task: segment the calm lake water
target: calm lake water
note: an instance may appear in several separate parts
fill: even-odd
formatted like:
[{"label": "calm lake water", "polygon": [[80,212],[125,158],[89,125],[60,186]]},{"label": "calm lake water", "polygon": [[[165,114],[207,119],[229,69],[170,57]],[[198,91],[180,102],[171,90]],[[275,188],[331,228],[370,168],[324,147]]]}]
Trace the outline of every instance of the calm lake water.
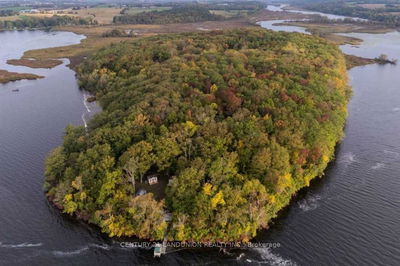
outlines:
[{"label": "calm lake water", "polygon": [[[65,32],[51,33],[37,32],[0,32],[0,69],[41,74],[47,78],[33,81],[21,81],[0,85],[0,265],[53,265],[167,264],[176,265],[231,264],[264,265],[397,265],[400,260],[400,125],[400,66],[372,65],[354,68],[350,72],[353,97],[349,105],[349,116],[345,130],[346,136],[337,149],[337,158],[329,167],[324,178],[314,181],[310,187],[300,192],[293,202],[274,223],[269,231],[260,232],[255,242],[280,244],[278,248],[236,249],[224,254],[217,249],[205,249],[177,250],[157,260],[152,258],[152,250],[122,248],[118,241],[108,239],[95,228],[62,215],[48,203],[42,191],[44,158],[50,150],[61,143],[63,130],[68,123],[83,125],[82,117],[87,120],[94,111],[96,106],[85,106],[83,102],[85,95],[78,88],[73,72],[63,65],[50,70],[36,70],[6,65],[5,60],[13,58],[19,58],[26,49],[65,45],[78,42],[84,37]],[[384,52],[392,58],[400,58],[400,33],[353,35],[366,41],[358,47],[342,46],[345,52],[362,56],[374,57]],[[18,87],[20,92],[11,92]]]}]

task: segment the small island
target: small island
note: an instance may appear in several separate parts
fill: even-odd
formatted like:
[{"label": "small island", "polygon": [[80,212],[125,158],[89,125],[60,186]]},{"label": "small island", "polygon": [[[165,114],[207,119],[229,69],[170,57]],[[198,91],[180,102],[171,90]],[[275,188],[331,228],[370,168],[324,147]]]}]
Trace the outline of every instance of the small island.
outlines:
[{"label": "small island", "polygon": [[30,59],[22,58],[20,59],[13,59],[7,60],[7,64],[19,66],[24,66],[32,68],[52,68],[61,64],[62,64],[62,61],[60,60],[46,59],[39,59],[41,60],[34,59]]},{"label": "small island", "polygon": [[42,78],[44,78],[43,76],[27,73],[21,73],[11,72],[4,70],[0,70],[0,83],[4,83],[26,79],[31,80]]},{"label": "small island", "polygon": [[248,241],[255,236],[259,229],[268,228],[269,222],[287,205],[298,190],[309,185],[312,179],[323,175],[329,161],[333,159],[336,144],[341,140],[351,91],[348,86],[345,58],[337,47],[320,38],[294,33],[273,32],[261,29],[239,29],[233,30],[161,35],[120,43],[99,51],[87,59],[76,69],[81,87],[95,96],[103,111],[91,120],[87,128],[67,126],[63,145],[55,149],[47,159],[44,186],[48,199],[64,212],[99,226],[109,236],[135,236],[145,239],[164,239],[183,241]]},{"label": "small island", "polygon": [[375,62],[379,64],[390,64],[395,65],[397,64],[397,60],[389,59],[387,55],[385,54],[381,54],[380,56],[374,59]]}]

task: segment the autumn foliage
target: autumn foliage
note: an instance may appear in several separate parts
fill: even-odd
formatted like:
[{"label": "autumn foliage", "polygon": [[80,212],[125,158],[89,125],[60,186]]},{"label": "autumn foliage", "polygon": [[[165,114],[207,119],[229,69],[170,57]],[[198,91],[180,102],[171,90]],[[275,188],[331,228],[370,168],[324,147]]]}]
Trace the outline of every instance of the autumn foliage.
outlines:
[{"label": "autumn foliage", "polygon": [[[329,161],[333,158],[335,145],[342,137],[347,111],[347,103],[350,96],[344,59],[338,48],[318,38],[295,33],[277,33],[259,29],[238,30],[158,36],[122,43],[99,51],[78,68],[80,86],[96,96],[103,110],[90,121],[88,128],[67,126],[63,145],[53,151],[46,163],[46,189],[48,198],[67,213],[74,214],[95,224],[111,236],[138,236],[142,238],[161,239],[168,227],[163,215],[167,212],[173,214],[168,238],[183,241],[226,241],[235,240],[246,241],[255,236],[258,229],[265,228],[278,211],[288,204],[293,194],[317,176],[321,176]],[[153,194],[137,195],[137,187],[150,172],[170,179],[163,200],[156,200]]]}]

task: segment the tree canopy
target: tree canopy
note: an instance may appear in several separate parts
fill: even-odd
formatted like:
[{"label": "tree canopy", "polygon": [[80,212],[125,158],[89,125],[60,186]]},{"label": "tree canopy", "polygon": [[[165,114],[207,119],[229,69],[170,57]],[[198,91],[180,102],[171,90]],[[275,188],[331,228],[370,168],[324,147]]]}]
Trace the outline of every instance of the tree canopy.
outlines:
[{"label": "tree canopy", "polygon": [[[52,152],[47,161],[45,186],[48,198],[65,211],[98,225],[111,236],[138,236],[144,238],[161,239],[168,225],[162,216],[166,212],[173,213],[169,234],[170,239],[182,241],[246,241],[255,236],[258,229],[265,228],[278,211],[288,204],[293,194],[317,176],[321,176],[329,161],[333,158],[335,145],[341,139],[347,112],[347,103],[350,95],[344,58],[337,47],[319,38],[296,33],[279,33],[261,29],[237,29],[239,30],[162,35],[121,43],[99,51],[78,68],[78,75],[81,87],[95,95],[103,110],[90,121],[88,128],[67,126],[63,145]],[[157,201],[152,194],[136,195],[137,185],[146,174],[155,172],[170,179],[165,199]]]},{"label": "tree canopy", "polygon": [[69,16],[64,16],[54,15],[50,17],[37,17],[25,16],[20,19],[10,21],[5,19],[4,21],[0,20],[0,30],[26,29],[39,29],[48,28],[56,26],[75,25],[88,25],[97,24],[97,21],[95,21],[90,18],[80,18]]},{"label": "tree canopy", "polygon": [[183,5],[174,7],[168,10],[156,11],[142,12],[135,14],[124,14],[113,18],[113,23],[124,24],[160,24],[183,23],[222,20],[225,18],[211,13],[208,8],[198,5]]}]

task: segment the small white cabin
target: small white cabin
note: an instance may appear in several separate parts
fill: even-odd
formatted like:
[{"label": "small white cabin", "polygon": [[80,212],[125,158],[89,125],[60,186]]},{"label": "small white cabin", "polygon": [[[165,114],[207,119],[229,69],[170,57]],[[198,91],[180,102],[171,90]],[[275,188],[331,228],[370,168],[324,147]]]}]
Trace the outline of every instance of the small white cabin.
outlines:
[{"label": "small white cabin", "polygon": [[149,185],[153,185],[158,183],[158,176],[156,175],[151,175],[147,177],[147,182],[148,180]]}]

